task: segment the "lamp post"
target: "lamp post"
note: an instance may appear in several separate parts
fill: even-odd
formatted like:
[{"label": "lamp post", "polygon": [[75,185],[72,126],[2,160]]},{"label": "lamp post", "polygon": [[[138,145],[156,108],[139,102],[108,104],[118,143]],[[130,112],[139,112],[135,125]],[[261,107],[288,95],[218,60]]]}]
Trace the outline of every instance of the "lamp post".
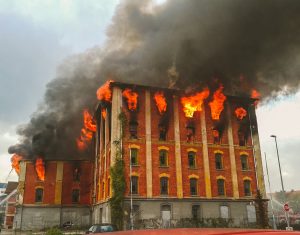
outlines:
[{"label": "lamp post", "polygon": [[273,201],[271,186],[269,176],[268,167],[266,153],[264,153],[265,155],[265,162],[267,175],[269,188],[270,192],[271,207],[272,211],[273,225],[273,229],[277,230],[275,229],[277,229],[275,218],[274,212]]},{"label": "lamp post", "polygon": [[[286,203],[286,197],[284,187],[283,180],[282,176],[281,167],[279,156],[279,154],[277,142],[277,136],[275,135],[271,135],[270,137],[274,138],[276,146],[277,156],[279,168],[280,177],[281,181],[282,190],[284,203]],[[285,218],[287,223],[287,227],[291,227],[289,225],[288,215],[286,210],[285,212]]]}]

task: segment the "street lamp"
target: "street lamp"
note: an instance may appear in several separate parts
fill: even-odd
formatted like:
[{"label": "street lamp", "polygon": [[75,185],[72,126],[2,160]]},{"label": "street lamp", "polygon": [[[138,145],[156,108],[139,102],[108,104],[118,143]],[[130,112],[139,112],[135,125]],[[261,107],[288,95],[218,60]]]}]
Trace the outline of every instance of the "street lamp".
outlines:
[{"label": "street lamp", "polygon": [[[286,203],[286,198],[283,182],[282,174],[281,170],[281,166],[279,156],[279,154],[277,142],[277,136],[275,135],[271,135],[270,137],[274,138],[276,146],[277,156],[279,168],[280,177],[281,181],[282,190],[284,203]],[[287,224],[287,227],[291,227],[289,225],[288,214],[287,216],[287,211],[285,211],[285,216]]]}]

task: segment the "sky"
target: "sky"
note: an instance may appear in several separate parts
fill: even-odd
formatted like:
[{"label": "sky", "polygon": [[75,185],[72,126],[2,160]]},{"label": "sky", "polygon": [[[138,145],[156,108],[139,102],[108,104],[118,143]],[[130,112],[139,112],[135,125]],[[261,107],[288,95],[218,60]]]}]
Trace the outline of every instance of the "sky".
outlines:
[{"label": "sky", "polygon": [[[11,180],[18,180],[15,171],[8,175],[11,169],[10,156],[7,151],[9,146],[14,144],[19,140],[15,130],[19,125],[27,123],[34,112],[43,99],[47,83],[55,77],[57,68],[65,59],[74,54],[81,53],[90,48],[103,45],[106,38],[105,34],[119,0],[59,0],[0,0],[0,26],[1,30],[0,39],[0,124],[0,182]],[[277,191],[281,189],[274,138],[269,135],[277,135],[280,159],[282,168],[284,185],[286,190],[300,190],[299,180],[297,178],[297,168],[300,163],[300,159],[298,155],[300,151],[300,92],[287,97],[280,96],[276,99],[259,105],[257,109],[257,114],[260,136],[262,155],[267,154],[272,191]],[[161,4],[164,0],[156,0],[157,4]],[[267,191],[269,190],[266,183]]]}]

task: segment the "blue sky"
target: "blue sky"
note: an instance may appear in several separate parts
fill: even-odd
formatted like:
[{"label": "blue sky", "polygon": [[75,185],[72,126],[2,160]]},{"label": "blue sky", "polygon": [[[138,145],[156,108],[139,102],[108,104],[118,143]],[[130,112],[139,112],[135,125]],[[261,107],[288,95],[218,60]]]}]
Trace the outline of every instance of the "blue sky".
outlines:
[{"label": "blue sky", "polygon": [[[1,30],[0,41],[0,104],[1,108],[0,119],[0,181],[6,181],[10,168],[10,156],[7,152],[8,147],[17,142],[16,127],[21,124],[29,121],[31,115],[42,101],[46,85],[55,76],[57,67],[69,56],[79,53],[96,46],[101,46],[105,41],[106,29],[110,22],[119,0],[87,0],[83,1],[77,0],[46,0],[42,1],[36,0],[0,0],[0,26]],[[262,153],[266,152],[268,157],[273,190],[280,190],[280,184],[274,139],[270,138],[271,133],[278,136],[279,151],[282,163],[284,182],[287,189],[300,189],[297,177],[297,167],[300,163],[300,158],[298,154],[300,150],[300,93],[289,97],[280,97],[276,100],[259,106],[257,111],[259,126]],[[18,179],[14,171],[8,179],[13,180]],[[156,0],[158,4],[164,0]]]}]

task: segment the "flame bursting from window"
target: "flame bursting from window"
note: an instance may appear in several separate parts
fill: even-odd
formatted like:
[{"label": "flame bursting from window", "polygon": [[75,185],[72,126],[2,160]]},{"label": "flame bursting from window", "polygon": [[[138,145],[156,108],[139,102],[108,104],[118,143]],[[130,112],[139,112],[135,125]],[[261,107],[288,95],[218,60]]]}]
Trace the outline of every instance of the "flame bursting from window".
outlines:
[{"label": "flame bursting from window", "polygon": [[35,169],[39,179],[43,181],[45,180],[45,170],[44,163],[42,158],[38,157],[36,160],[35,167]]},{"label": "flame bursting from window", "polygon": [[81,130],[81,135],[80,137],[76,139],[77,147],[80,151],[82,151],[86,149],[89,143],[93,136],[93,132],[96,132],[96,125],[91,114],[85,109],[83,112],[83,122],[84,126]]},{"label": "flame bursting from window", "polygon": [[166,98],[165,97],[163,92],[161,91],[159,91],[154,94],[154,99],[156,103],[158,109],[160,113],[161,114],[165,112],[166,112],[167,106]]},{"label": "flame bursting from window", "polygon": [[21,159],[22,161],[22,156],[15,154],[11,157],[11,165],[14,170],[15,170],[18,175],[19,175],[20,171],[20,167],[19,163]]},{"label": "flame bursting from window", "polygon": [[107,113],[106,109],[104,107],[103,109],[102,107],[101,112],[103,119],[106,119]]},{"label": "flame bursting from window", "polygon": [[183,110],[184,112],[186,117],[191,118],[193,117],[195,111],[200,111],[202,110],[202,106],[204,99],[206,99],[209,95],[209,90],[210,89],[206,88],[204,90],[195,94],[194,96],[184,97],[181,98],[181,102],[183,106]]},{"label": "flame bursting from window", "polygon": [[[252,89],[251,94],[251,98],[256,99],[260,99],[261,98],[261,94],[255,89]],[[257,107],[259,100],[256,100],[254,103],[255,107],[256,105]]]},{"label": "flame bursting from window", "polygon": [[226,99],[226,97],[223,93],[223,89],[224,89],[223,85],[219,85],[221,86],[215,91],[213,95],[213,99],[209,104],[209,105],[211,109],[211,115],[213,120],[218,120],[220,119],[220,115],[224,108],[224,103]]},{"label": "flame bursting from window", "polygon": [[106,101],[111,102],[112,93],[110,88],[110,84],[115,81],[112,80],[110,80],[106,81],[101,87],[99,87],[96,93],[97,95],[97,99],[101,101]]},{"label": "flame bursting from window", "polygon": [[244,108],[240,107],[236,109],[235,112],[237,118],[241,120],[247,115],[247,112]]},{"label": "flame bursting from window", "polygon": [[137,95],[137,93],[132,91],[132,90],[128,88],[123,91],[123,95],[127,100],[128,109],[131,111],[132,111],[136,110],[137,106],[138,93]]}]

